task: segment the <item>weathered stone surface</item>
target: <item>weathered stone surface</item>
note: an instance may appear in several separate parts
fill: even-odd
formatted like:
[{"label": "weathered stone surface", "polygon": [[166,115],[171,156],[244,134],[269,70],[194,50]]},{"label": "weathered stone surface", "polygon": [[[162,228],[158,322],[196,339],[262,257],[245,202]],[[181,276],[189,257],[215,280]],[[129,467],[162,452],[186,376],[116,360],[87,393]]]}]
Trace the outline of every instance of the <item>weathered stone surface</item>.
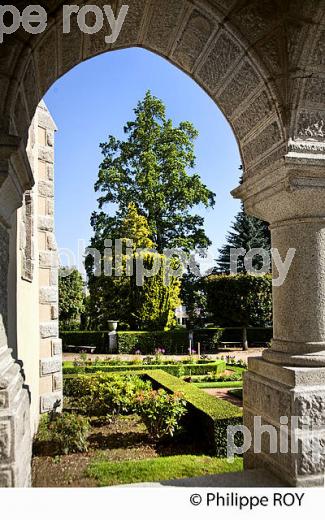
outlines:
[{"label": "weathered stone surface", "polygon": [[2,463],[7,463],[10,457],[11,447],[11,439],[10,422],[8,421],[1,421],[0,419],[0,459]]},{"label": "weathered stone surface", "polygon": [[58,292],[57,287],[41,287],[39,293],[40,304],[56,303],[58,300]]},{"label": "weathered stone surface", "polygon": [[46,413],[59,408],[62,406],[62,394],[63,393],[59,392],[57,393],[53,393],[46,395],[41,396],[40,405],[40,412],[42,413]]},{"label": "weathered stone surface", "polygon": [[46,339],[44,338],[57,337],[58,335],[58,325],[57,321],[52,321],[50,322],[44,322],[40,324],[40,332],[41,338]]},{"label": "weathered stone surface", "polygon": [[129,0],[127,5],[129,6],[129,10],[126,18],[121,30],[119,37],[116,42],[111,47],[115,48],[125,47],[136,44],[137,41],[139,41],[139,37],[142,25],[142,20],[147,6],[147,2],[143,0]]},{"label": "weathered stone surface", "polygon": [[44,359],[40,361],[40,375],[43,376],[59,372],[61,372],[62,366],[62,360],[60,356],[56,356],[58,357],[47,358],[49,359]]},{"label": "weathered stone surface", "polygon": [[185,9],[188,5],[185,0],[179,0],[176,2],[171,3],[168,10],[165,9],[165,0],[151,0],[150,5],[150,13],[145,35],[144,38],[144,45],[147,45],[151,49],[165,52],[168,53],[172,44],[177,29],[185,13]]},{"label": "weathered stone surface", "polygon": [[264,89],[255,99],[251,101],[248,108],[241,113],[237,118],[233,120],[233,127],[238,137],[242,139],[246,136],[248,132],[257,127],[265,118],[270,116],[273,108],[271,100],[268,93]]},{"label": "weathered stone surface", "polygon": [[47,233],[46,241],[47,243],[47,249],[50,250],[55,251],[57,250],[57,246],[55,237],[54,233]]},{"label": "weathered stone surface", "polygon": [[215,27],[211,20],[201,14],[198,10],[194,10],[191,14],[182,35],[174,52],[173,57],[177,63],[179,63],[185,70],[190,71],[203,51]]},{"label": "weathered stone surface", "polygon": [[248,165],[258,158],[264,155],[269,150],[273,147],[281,144],[282,138],[279,126],[278,126],[277,122],[273,122],[259,134],[249,142],[243,146],[242,153]]},{"label": "weathered stone surface", "polygon": [[52,305],[51,308],[51,319],[54,320],[58,320],[59,316],[59,312],[58,305]]},{"label": "weathered stone surface", "polygon": [[224,90],[218,97],[218,102],[229,117],[239,105],[245,101],[245,99],[261,86],[261,79],[252,65],[249,61],[245,60],[239,69],[235,71],[234,77],[231,78],[229,83],[226,85]]},{"label": "weathered stone surface", "polygon": [[59,373],[53,375],[53,391],[59,391],[63,389],[63,378],[61,373]]},{"label": "weathered stone surface", "polygon": [[53,286],[57,286],[58,284],[58,269],[53,267],[50,271],[50,285]]},{"label": "weathered stone surface", "polygon": [[222,86],[222,83],[229,72],[232,71],[237,61],[242,55],[243,51],[235,40],[225,31],[222,28],[218,33],[215,40],[202,65],[198,70],[197,75],[199,79],[209,91],[213,92]]},{"label": "weathered stone surface", "polygon": [[39,264],[40,268],[54,268],[58,267],[58,256],[55,252],[49,251],[43,252],[45,251],[39,253]]},{"label": "weathered stone surface", "polygon": [[62,353],[62,340],[58,338],[54,340],[52,340],[52,355],[54,356],[61,355]]},{"label": "weathered stone surface", "polygon": [[36,54],[36,66],[38,70],[38,80],[41,88],[44,93],[53,82],[57,74],[57,70],[56,66],[57,60],[57,43],[56,26],[45,35],[45,36],[41,44],[37,49]]},{"label": "weathered stone surface", "polygon": [[297,126],[297,137],[304,139],[311,139],[319,141],[325,141],[325,110],[320,111],[305,111],[299,114]]},{"label": "weathered stone surface", "polygon": [[54,193],[54,191],[53,182],[41,181],[39,181],[38,186],[38,191],[40,196],[49,197],[53,197]]},{"label": "weathered stone surface", "polygon": [[270,28],[278,22],[279,18],[279,12],[275,3],[271,0],[260,0],[257,2],[250,2],[241,9],[234,12],[230,17],[233,22],[240,28],[245,27],[245,35],[248,40],[252,42],[261,38],[266,32],[270,31]]}]

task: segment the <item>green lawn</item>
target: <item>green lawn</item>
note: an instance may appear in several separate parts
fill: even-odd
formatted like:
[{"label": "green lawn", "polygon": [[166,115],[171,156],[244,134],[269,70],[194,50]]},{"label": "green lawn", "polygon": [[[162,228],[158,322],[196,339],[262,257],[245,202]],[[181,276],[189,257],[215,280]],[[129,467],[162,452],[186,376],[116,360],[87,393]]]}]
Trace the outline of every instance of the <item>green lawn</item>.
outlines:
[{"label": "green lawn", "polygon": [[89,465],[87,471],[87,476],[94,478],[98,481],[98,486],[108,486],[124,484],[147,482],[155,482],[174,479],[194,477],[212,474],[218,474],[230,472],[242,471],[243,467],[242,458],[235,459],[234,463],[229,463],[227,459],[205,456],[180,455],[178,456],[161,457],[141,460],[116,462],[104,461],[93,462]]}]

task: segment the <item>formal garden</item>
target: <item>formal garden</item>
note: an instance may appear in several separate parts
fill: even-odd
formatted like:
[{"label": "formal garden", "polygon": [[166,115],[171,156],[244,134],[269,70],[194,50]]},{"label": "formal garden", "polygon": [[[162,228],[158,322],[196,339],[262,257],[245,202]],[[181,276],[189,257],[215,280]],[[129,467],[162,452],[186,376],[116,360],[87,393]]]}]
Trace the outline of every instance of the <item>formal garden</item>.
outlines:
[{"label": "formal garden", "polygon": [[[215,203],[215,194],[205,186],[197,174],[189,174],[195,165],[194,143],[198,133],[190,122],[182,122],[176,127],[167,118],[164,103],[148,91],[135,110],[135,120],[125,124],[125,141],[110,136],[101,147],[103,158],[95,188],[99,195],[97,210],[90,216],[93,233],[90,243],[92,253],[85,254],[85,277],[76,269],[61,268],[59,280],[59,307],[60,329],[64,355],[63,370],[64,399],[52,412],[42,417],[34,445],[33,474],[34,486],[101,486],[163,481],[209,474],[241,471],[242,459],[237,457],[232,464],[227,459],[227,426],[241,424],[243,375],[247,367],[245,360],[235,355],[233,351],[266,348],[272,338],[272,282],[270,273],[257,276],[248,272],[242,258],[238,260],[238,275],[230,274],[230,248],[270,247],[270,234],[266,224],[240,211],[213,270],[201,275],[195,253],[202,253],[211,243],[205,232],[203,218],[192,211],[198,204],[211,209]],[[178,323],[176,311],[180,306],[186,310],[186,323]],[[253,257],[252,268],[261,269],[261,256]],[[113,215],[105,209],[111,204],[118,208]]]},{"label": "formal garden", "polygon": [[[154,356],[140,357],[127,361],[109,358],[103,360],[89,359],[87,355],[81,355],[72,362],[64,362],[64,398],[63,413],[54,412],[43,417],[34,446],[33,472],[35,486],[104,486],[161,481],[242,470],[242,461],[241,457],[230,463],[226,458],[226,429],[229,424],[240,424],[242,419],[241,400],[242,376],[245,369],[244,364],[229,357],[223,360],[214,360],[207,357],[190,356],[181,360],[169,359],[159,351]],[[226,399],[220,399],[206,393],[204,389],[225,387],[239,392],[236,404]]]}]

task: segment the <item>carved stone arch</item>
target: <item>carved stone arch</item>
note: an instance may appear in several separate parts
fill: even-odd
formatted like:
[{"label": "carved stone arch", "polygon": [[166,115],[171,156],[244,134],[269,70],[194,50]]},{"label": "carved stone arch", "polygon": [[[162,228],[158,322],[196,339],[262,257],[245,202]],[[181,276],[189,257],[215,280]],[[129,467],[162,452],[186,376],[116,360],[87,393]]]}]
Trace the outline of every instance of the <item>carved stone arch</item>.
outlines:
[{"label": "carved stone arch", "polygon": [[[108,31],[107,25],[97,34],[89,36],[82,33],[72,17],[71,34],[63,35],[62,26],[62,9],[58,8],[50,17],[46,32],[29,40],[28,49],[21,52],[16,65],[20,75],[10,86],[12,90],[7,106],[10,116],[12,133],[18,134],[26,141],[29,124],[38,102],[55,80],[80,62],[107,51],[139,46],[161,55],[195,80],[219,106],[232,127],[240,148],[246,171],[255,170],[264,157],[280,149],[282,156],[286,151],[286,136],[282,119],[282,99],[277,85],[270,80],[267,60],[260,59],[262,50],[255,45],[255,39],[268,37],[271,28],[265,20],[261,24],[262,14],[258,2],[251,2],[246,8],[241,2],[201,1],[181,0],[177,2],[162,0],[129,0],[129,11],[119,37],[114,45],[106,45],[104,38]],[[274,0],[268,0],[268,15],[274,11],[274,25],[280,25],[279,12]],[[261,26],[259,32],[251,30],[258,22]],[[106,2],[102,0],[97,0],[96,5],[103,6]],[[116,11],[121,5],[122,1],[114,3]]]}]

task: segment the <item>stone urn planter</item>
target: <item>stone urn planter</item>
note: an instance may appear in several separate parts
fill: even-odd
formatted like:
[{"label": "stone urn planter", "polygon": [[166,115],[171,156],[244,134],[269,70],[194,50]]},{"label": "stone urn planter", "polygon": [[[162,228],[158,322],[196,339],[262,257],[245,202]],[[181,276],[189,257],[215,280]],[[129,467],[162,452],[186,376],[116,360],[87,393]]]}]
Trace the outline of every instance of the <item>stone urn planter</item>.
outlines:
[{"label": "stone urn planter", "polygon": [[108,323],[108,330],[111,332],[115,332],[117,330],[118,322],[118,321],[113,320],[109,320]]}]

